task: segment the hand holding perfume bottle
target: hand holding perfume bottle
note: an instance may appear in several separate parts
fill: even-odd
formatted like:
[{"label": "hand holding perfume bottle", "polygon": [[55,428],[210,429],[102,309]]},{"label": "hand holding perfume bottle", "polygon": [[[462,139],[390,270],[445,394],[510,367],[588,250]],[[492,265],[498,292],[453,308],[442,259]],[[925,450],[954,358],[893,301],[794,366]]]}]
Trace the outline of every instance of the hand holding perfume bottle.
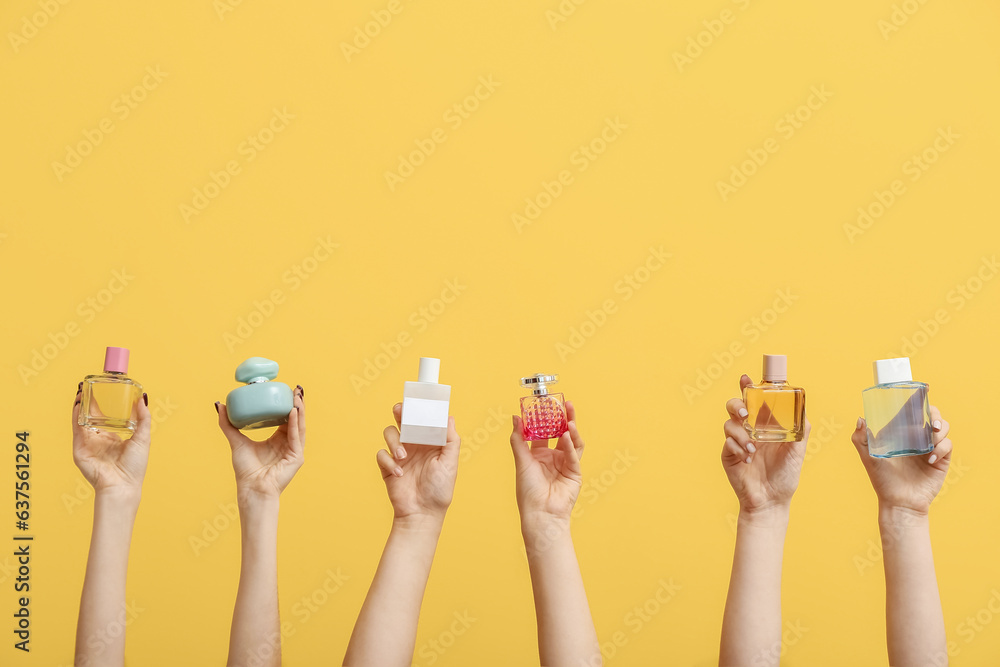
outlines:
[{"label": "hand holding perfume bottle", "polygon": [[[565,402],[566,422],[554,448],[547,447],[547,442],[537,434],[532,445],[525,435],[531,432],[520,417],[512,416],[513,430],[510,440],[515,459],[517,500],[522,522],[553,518],[568,524],[574,506],[582,486],[582,473],[580,463],[585,444],[577,428],[575,408],[572,402]],[[559,421],[548,419],[546,428]]]},{"label": "hand holding perfume bottle", "polygon": [[378,450],[377,459],[395,515],[396,520],[422,517],[442,520],[452,500],[456,480],[461,440],[456,430],[454,417],[447,417],[445,430],[446,438],[444,445],[430,447],[412,444],[401,440],[401,430],[406,428],[404,420],[404,404],[398,403],[393,406],[394,426],[389,426],[382,432],[387,448]]},{"label": "hand holding perfume bottle", "polygon": [[[103,387],[93,388],[105,382],[103,376],[90,376],[79,384],[73,407],[73,448],[74,462],[96,491],[112,490],[130,492],[138,497],[147,467],[150,443],[151,418],[146,394],[142,392],[135,405],[131,405],[131,394],[137,385],[112,379],[107,382],[114,385],[106,394]],[[100,411],[97,406],[95,395],[107,398]],[[83,409],[89,393],[90,414]],[[128,439],[121,439],[122,432],[132,434]]]},{"label": "hand holding perfume bottle", "polygon": [[[730,482],[740,501],[741,512],[752,512],[777,506],[788,506],[797,486],[811,426],[804,413],[801,417],[801,436],[793,441],[754,440],[750,431],[761,432],[763,425],[774,425],[774,419],[753,421],[754,429],[746,428],[751,413],[743,400],[735,398],[726,403],[729,418],[724,425],[725,441],[722,456],[722,462]],[[769,405],[774,406],[774,415],[787,415],[786,419],[796,413],[783,411],[784,399],[777,404],[768,397],[758,403],[758,418]],[[739,388],[749,396],[753,396],[754,383],[748,375],[742,375]],[[778,433],[787,438],[789,431],[785,426],[795,421],[785,421]]]},{"label": "hand holding perfume bottle", "polygon": [[284,421],[269,438],[260,442],[249,438],[236,427],[231,419],[226,405],[219,402],[215,403],[220,428],[231,446],[233,467],[236,476],[238,500],[242,502],[245,498],[252,496],[277,498],[290,482],[304,461],[305,427],[304,400],[304,389],[298,384],[293,393],[292,406],[286,414]]},{"label": "hand holding perfume bottle", "polygon": [[763,363],[763,381],[759,384],[752,384],[742,388],[743,402],[748,413],[744,420],[744,426],[754,441],[775,442],[792,442],[803,439],[805,404],[805,393],[803,389],[791,386],[787,381],[787,357],[783,355],[765,355]]},{"label": "hand holding perfume bottle", "polygon": [[950,426],[936,406],[928,406],[929,427],[931,431],[931,450],[928,454],[917,456],[880,457],[871,453],[871,427],[864,418],[859,418],[852,438],[878,497],[881,508],[899,508],[926,515],[932,502],[941,489],[949,468],[953,444],[948,437]]}]

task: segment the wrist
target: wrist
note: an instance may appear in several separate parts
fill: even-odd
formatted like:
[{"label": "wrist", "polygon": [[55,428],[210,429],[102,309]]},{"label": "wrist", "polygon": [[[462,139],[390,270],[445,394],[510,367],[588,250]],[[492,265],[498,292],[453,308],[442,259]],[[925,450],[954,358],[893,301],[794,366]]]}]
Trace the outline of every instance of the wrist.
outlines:
[{"label": "wrist", "polygon": [[738,519],[739,526],[777,528],[786,529],[790,518],[790,502],[784,502],[752,508],[741,507]]},{"label": "wrist", "polygon": [[123,486],[110,486],[112,487],[95,488],[95,501],[99,500],[107,503],[126,508],[138,509],[141,499],[141,487]]},{"label": "wrist", "polygon": [[879,503],[878,516],[879,524],[882,529],[889,528],[922,527],[929,526],[929,515],[927,511],[923,509],[891,504],[887,504]]},{"label": "wrist", "polygon": [[522,535],[526,543],[542,539],[548,541],[570,535],[570,517],[557,515],[542,511],[526,512],[521,515],[521,527]]},{"label": "wrist", "polygon": [[412,514],[393,518],[392,527],[392,532],[411,534],[427,534],[436,536],[440,534],[443,526],[445,516],[444,512],[435,513],[417,514]]},{"label": "wrist", "polygon": [[250,512],[263,508],[274,507],[278,507],[280,495],[277,491],[263,491],[256,489],[237,487],[237,505],[241,513]]}]

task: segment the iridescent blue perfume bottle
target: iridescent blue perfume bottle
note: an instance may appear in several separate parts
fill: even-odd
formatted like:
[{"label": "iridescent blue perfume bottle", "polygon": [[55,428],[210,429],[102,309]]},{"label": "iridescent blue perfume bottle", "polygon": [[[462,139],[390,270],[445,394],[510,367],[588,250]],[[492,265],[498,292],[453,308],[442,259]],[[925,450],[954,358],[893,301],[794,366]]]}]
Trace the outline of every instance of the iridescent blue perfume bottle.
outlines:
[{"label": "iridescent blue perfume bottle", "polygon": [[226,407],[229,420],[234,427],[247,430],[281,425],[287,422],[288,416],[293,407],[293,394],[291,388],[285,383],[270,381],[276,379],[279,369],[278,364],[271,360],[259,357],[251,357],[238,366],[235,373],[235,379],[247,385],[230,391],[226,399]]},{"label": "iridescent blue perfume bottle", "polygon": [[880,458],[928,454],[933,450],[931,422],[929,404],[929,386],[925,383],[913,381],[909,357],[874,361],[874,377],[875,385],[863,391],[864,414],[867,425],[869,455]]}]

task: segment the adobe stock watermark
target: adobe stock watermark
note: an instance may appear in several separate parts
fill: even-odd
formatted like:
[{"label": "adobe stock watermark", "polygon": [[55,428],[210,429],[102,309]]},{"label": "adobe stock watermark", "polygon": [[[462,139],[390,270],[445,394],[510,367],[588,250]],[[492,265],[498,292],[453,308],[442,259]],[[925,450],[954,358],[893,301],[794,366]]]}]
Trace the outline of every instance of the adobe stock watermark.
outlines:
[{"label": "adobe stock watermark", "polygon": [[70,0],[37,0],[36,3],[40,10],[27,15],[22,16],[17,32],[9,31],[7,36],[12,49],[16,55],[31,39],[38,35],[40,31],[48,25],[52,19],[59,14],[64,6],[69,4]]},{"label": "adobe stock watermark", "polygon": [[131,603],[125,604],[120,612],[110,621],[106,627],[83,639],[85,647],[94,653],[98,659],[98,663],[93,663],[90,658],[84,655],[76,656],[74,663],[76,667],[91,667],[91,665],[105,664],[101,659],[105,651],[120,638],[145,609],[138,606],[133,600]]},{"label": "adobe stock watermark", "polygon": [[[893,180],[885,190],[874,190],[873,199],[867,205],[857,208],[858,215],[854,223],[844,223],[843,229],[850,243],[854,244],[857,238],[869,231],[908,190],[906,181],[900,178]],[[934,141],[919,153],[914,154],[902,164],[901,171],[910,183],[917,183],[931,167],[936,164],[942,155],[950,150],[961,136],[956,133],[949,126],[938,128]]]},{"label": "adobe stock watermark", "polygon": [[285,131],[296,116],[288,111],[286,106],[281,109],[274,107],[270,119],[254,133],[249,135],[236,148],[237,158],[228,160],[219,171],[209,170],[209,180],[202,185],[192,188],[193,195],[189,202],[179,203],[179,212],[185,223],[190,223],[192,219],[202,214],[231,184],[234,178],[242,173],[245,166],[251,163],[272,144],[276,137]]},{"label": "adobe stock watermark", "polygon": [[[712,46],[725,30],[736,21],[739,15],[731,9],[725,8],[715,17],[701,21],[703,29],[687,38],[685,47],[681,50],[674,50],[673,55],[673,60],[679,71],[681,73],[705,53],[705,50]],[[752,0],[731,0],[741,12],[749,8]]]},{"label": "adobe stock watermark", "polygon": [[919,318],[913,331],[901,338],[900,345],[890,358],[907,357],[915,357],[919,351],[923,349],[939,334],[943,327],[951,322],[954,313],[964,310],[1000,272],[1000,266],[995,255],[982,257],[979,265],[969,277],[952,288],[945,295],[946,306],[936,308],[928,318]]},{"label": "adobe stock watermark", "polygon": [[587,508],[598,502],[639,460],[638,456],[633,455],[629,449],[617,450],[611,464],[604,470],[598,474],[590,477],[584,481],[581,487],[579,498],[571,513],[572,519],[578,519],[585,513]]},{"label": "adobe stock watermark", "polygon": [[370,11],[371,20],[355,27],[350,41],[340,41],[340,49],[348,64],[365,49],[393,22],[395,18],[404,11],[406,4],[401,0],[389,0],[385,7]]},{"label": "adobe stock watermark", "polygon": [[655,247],[651,246],[645,259],[634,269],[626,273],[611,287],[614,295],[605,299],[594,309],[588,309],[583,320],[577,325],[571,326],[566,341],[560,340],[555,343],[555,350],[562,362],[566,361],[582,349],[608,322],[610,317],[618,313],[621,305],[631,300],[651,279],[654,275],[665,267],[672,255],[664,250],[662,246]]},{"label": "adobe stock watermark", "polygon": [[419,664],[429,666],[433,665],[462,637],[467,633],[478,620],[466,609],[461,612],[455,611],[452,615],[452,619],[448,627],[420,646],[416,653],[421,660]]},{"label": "adobe stock watermark", "polygon": [[30,362],[19,364],[17,370],[22,382],[26,386],[43,371],[66,349],[73,339],[79,335],[85,326],[91,324],[136,278],[124,267],[119,270],[113,270],[106,285],[79,302],[75,310],[77,317],[69,319],[61,328],[48,333],[46,342],[30,351]]},{"label": "adobe stock watermark", "polygon": [[439,295],[410,313],[407,319],[408,326],[399,331],[390,341],[381,343],[379,347],[380,351],[373,356],[364,358],[361,373],[352,373],[349,379],[356,395],[361,395],[362,390],[369,387],[400,357],[404,350],[412,345],[418,336],[427,331],[431,325],[440,319],[468,288],[458,277],[446,280]]},{"label": "adobe stock watermark", "polygon": [[325,237],[317,237],[314,246],[303,258],[293,264],[282,273],[281,282],[284,287],[275,287],[263,299],[255,299],[249,312],[237,318],[235,328],[224,332],[222,338],[230,354],[248,340],[267,321],[274,315],[278,308],[287,302],[288,298],[300,289],[324,264],[330,260],[340,245],[332,241],[332,234]]},{"label": "adobe stock watermark", "polygon": [[774,155],[782,148],[781,140],[787,141],[792,139],[818,111],[824,107],[833,95],[824,84],[810,86],[810,92],[804,103],[783,115],[775,124],[776,136],[766,138],[761,145],[746,149],[747,158],[736,164],[731,165],[729,177],[725,180],[717,180],[716,187],[722,201],[726,202],[750,181],[770,159]]},{"label": "adobe stock watermark", "polygon": [[344,586],[350,578],[337,567],[335,571],[332,567],[324,572],[325,579],[309,594],[301,597],[292,607],[292,613],[298,623],[287,620],[281,621],[278,631],[260,637],[256,645],[245,649],[243,658],[235,663],[249,667],[264,667],[273,663],[276,656],[280,658],[282,641],[293,637],[303,625],[318,614],[322,609]]},{"label": "adobe stock watermark", "polygon": [[779,664],[780,660],[785,657],[788,650],[798,644],[809,629],[803,625],[801,619],[794,622],[785,621],[782,628],[781,638],[771,646],[752,658],[750,663],[751,667],[772,667]]},{"label": "adobe stock watermark", "polygon": [[888,41],[891,35],[897,32],[908,23],[911,18],[916,15],[921,8],[926,4],[928,0],[904,0],[900,3],[892,5],[892,10],[887,19],[881,18],[878,20],[876,25],[884,39]]},{"label": "adobe stock watermark", "polygon": [[580,661],[580,667],[601,667],[603,658],[605,664],[609,663],[617,657],[622,649],[626,647],[639,634],[669,605],[684,587],[674,582],[673,578],[665,579],[660,578],[656,583],[656,587],[650,596],[640,603],[636,605],[623,616],[622,626],[614,631],[608,640],[600,643],[600,655],[596,655],[590,660],[584,660]]},{"label": "adobe stock watermark", "polygon": [[747,352],[747,346],[755,343],[781,319],[801,297],[793,292],[791,288],[776,289],[774,298],[770,306],[765,308],[758,314],[743,322],[739,329],[741,336],[732,340],[722,351],[713,354],[713,361],[703,367],[696,369],[694,382],[682,385],[681,390],[689,405],[693,405],[696,399],[705,395],[733,366],[735,362]]},{"label": "adobe stock watermark", "polygon": [[218,512],[208,519],[204,519],[198,529],[190,534],[188,538],[189,545],[195,557],[199,557],[204,551],[217,542],[224,533],[234,526],[239,526],[239,513],[237,505],[233,502],[217,503]]},{"label": "adobe stock watermark", "polygon": [[546,9],[544,16],[553,32],[558,28],[560,24],[565,23],[570,17],[574,15],[579,7],[585,4],[588,0],[561,0],[555,9]]},{"label": "adobe stock watermark", "polygon": [[[551,181],[543,180],[539,191],[533,196],[525,198],[525,208],[512,214],[511,219],[516,231],[520,234],[524,228],[532,224],[564,193],[567,188],[575,183],[576,177],[571,169],[562,169]],[[606,152],[611,144],[617,141],[628,127],[617,115],[614,119],[606,117],[600,132],[589,141],[578,146],[569,156],[569,163],[579,173],[585,172],[596,160]]]},{"label": "adobe stock watermark", "polygon": [[505,411],[501,405],[488,410],[488,416],[481,425],[477,427],[470,433],[461,436],[460,462],[465,463],[470,460],[499,432],[511,424],[511,415]]},{"label": "adobe stock watermark", "polygon": [[946,667],[949,663],[949,658],[954,658],[959,656],[963,650],[985,631],[1000,614],[1000,590],[992,587],[989,597],[982,607],[964,618],[956,627],[955,633],[960,637],[961,641],[949,640],[944,651],[934,655],[928,664],[937,667]]},{"label": "adobe stock watermark", "polygon": [[139,83],[117,97],[110,105],[110,113],[97,122],[95,127],[85,127],[82,131],[83,138],[72,144],[66,144],[63,161],[55,160],[51,163],[57,181],[61,183],[66,177],[83,164],[84,159],[93,153],[116,128],[116,122],[123,122],[147,99],[150,93],[158,88],[168,75],[157,66],[146,66],[144,75]]},{"label": "adobe stock watermark", "polygon": [[395,192],[398,186],[406,182],[436,151],[439,146],[448,140],[450,132],[455,132],[480,108],[482,103],[491,98],[495,92],[502,84],[494,80],[492,75],[480,76],[473,92],[451,106],[441,116],[447,127],[435,127],[426,137],[414,139],[415,148],[407,153],[399,155],[396,170],[386,170],[383,175],[391,193]]},{"label": "adobe stock watermark", "polygon": [[[915,520],[909,518],[909,515],[903,515],[907,517],[904,521],[905,525],[896,527],[881,534],[879,540],[869,539],[864,547],[863,551],[853,556],[852,561],[860,576],[864,576],[867,570],[877,565],[883,558],[885,546],[890,546],[902,538],[903,533]],[[936,499],[937,503],[953,489],[971,470],[971,466],[964,466],[959,459],[953,458],[941,490],[938,494]]]}]

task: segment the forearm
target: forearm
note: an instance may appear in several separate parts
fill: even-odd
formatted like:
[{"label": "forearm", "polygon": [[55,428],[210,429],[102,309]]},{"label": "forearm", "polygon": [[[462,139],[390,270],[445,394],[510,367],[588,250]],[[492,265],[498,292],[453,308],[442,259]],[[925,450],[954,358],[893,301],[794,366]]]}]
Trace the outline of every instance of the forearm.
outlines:
[{"label": "forearm", "polygon": [[904,509],[879,507],[879,523],[885,569],[887,641],[889,660],[894,667],[937,665],[947,655],[946,636],[931,547],[928,515]]},{"label": "forearm", "polygon": [[591,665],[601,665],[600,649],[571,535],[569,521],[552,517],[522,516],[522,530],[528,561],[536,612],[540,662],[547,667]]},{"label": "forearm", "polygon": [[781,581],[783,550],[789,517],[788,505],[755,513],[740,512],[733,565],[723,621],[719,663],[724,667],[746,665],[756,667],[779,664],[781,641]]},{"label": "forearm", "polygon": [[124,664],[125,632],[111,632],[113,626],[124,625],[127,567],[132,532],[140,500],[140,491],[98,490],[95,495],[93,530],[80,606],[76,638],[76,663],[92,667],[111,666],[117,667]]},{"label": "forearm", "polygon": [[276,554],[279,501],[277,496],[254,496],[239,499],[241,531],[241,565],[239,585],[234,611],[230,639],[228,665],[234,667],[245,665],[281,665],[281,647]]},{"label": "forearm", "polygon": [[380,667],[409,666],[412,661],[420,609],[444,519],[444,516],[399,519],[394,521],[379,565],[353,631],[344,661],[345,666],[370,665]]}]

